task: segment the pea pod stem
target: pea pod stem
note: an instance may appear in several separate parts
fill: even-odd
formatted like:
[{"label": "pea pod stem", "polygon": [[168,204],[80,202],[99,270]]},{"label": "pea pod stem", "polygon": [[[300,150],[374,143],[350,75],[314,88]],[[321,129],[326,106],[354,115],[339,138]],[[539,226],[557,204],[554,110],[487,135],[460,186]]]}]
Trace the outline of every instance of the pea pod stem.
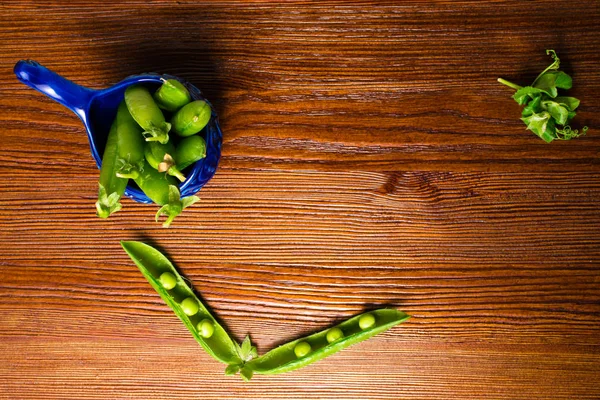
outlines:
[{"label": "pea pod stem", "polygon": [[146,143],[144,151],[145,158],[150,165],[159,172],[163,173],[164,172],[179,179],[181,182],[185,181],[185,177],[181,171],[176,167],[176,162],[173,158],[172,154],[174,154],[176,150],[171,140],[164,144],[156,142],[150,142]]},{"label": "pea pod stem", "polygon": [[181,181],[181,182],[185,182],[185,177],[181,171],[177,167],[173,158],[170,154],[166,153],[163,158],[163,159],[157,166],[157,170],[160,172],[165,172],[170,175],[175,177]]},{"label": "pea pod stem", "polygon": [[173,220],[177,216],[186,208],[200,200],[197,196],[189,196],[182,199],[180,197],[180,193],[178,189],[175,185],[169,185],[169,199],[167,203],[162,205],[162,206],[157,212],[155,218],[157,223],[161,215],[166,215],[167,218],[163,224],[163,227],[169,227]]},{"label": "pea pod stem", "polygon": [[180,192],[173,177],[159,172],[146,162],[142,172],[135,180],[142,191],[155,203],[161,206],[156,215],[156,222],[162,214],[167,216],[167,220],[163,223],[163,227],[169,227],[173,220],[177,216],[185,209],[199,200],[198,196],[191,196],[180,198]]}]

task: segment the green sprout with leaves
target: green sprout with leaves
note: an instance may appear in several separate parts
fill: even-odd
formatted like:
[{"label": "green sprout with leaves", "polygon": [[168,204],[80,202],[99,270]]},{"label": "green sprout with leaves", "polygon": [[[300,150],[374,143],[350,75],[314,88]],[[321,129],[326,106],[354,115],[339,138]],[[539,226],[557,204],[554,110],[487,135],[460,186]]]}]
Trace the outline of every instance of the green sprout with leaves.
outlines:
[{"label": "green sprout with leaves", "polygon": [[513,99],[520,105],[524,106],[521,119],[532,132],[548,143],[554,140],[569,140],[584,135],[588,129],[588,126],[582,128],[580,132],[571,128],[568,123],[577,115],[575,111],[581,102],[577,98],[565,96],[558,96],[558,89],[569,90],[572,86],[572,78],[563,71],[559,71],[560,60],[553,49],[545,52],[555,60],[536,78],[530,86],[523,87],[498,77],[499,82],[516,90]]}]

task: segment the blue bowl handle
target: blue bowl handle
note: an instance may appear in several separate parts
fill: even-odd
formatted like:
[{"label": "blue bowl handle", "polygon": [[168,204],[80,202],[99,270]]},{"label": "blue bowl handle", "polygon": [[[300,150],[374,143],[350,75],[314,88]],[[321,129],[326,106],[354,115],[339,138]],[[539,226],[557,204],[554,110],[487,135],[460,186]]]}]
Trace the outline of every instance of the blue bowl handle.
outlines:
[{"label": "blue bowl handle", "polygon": [[76,84],[50,70],[33,60],[22,60],[17,62],[14,68],[14,72],[19,80],[23,83],[37,90],[70,109],[78,115],[84,122],[86,118],[86,111],[92,98],[97,91]]}]

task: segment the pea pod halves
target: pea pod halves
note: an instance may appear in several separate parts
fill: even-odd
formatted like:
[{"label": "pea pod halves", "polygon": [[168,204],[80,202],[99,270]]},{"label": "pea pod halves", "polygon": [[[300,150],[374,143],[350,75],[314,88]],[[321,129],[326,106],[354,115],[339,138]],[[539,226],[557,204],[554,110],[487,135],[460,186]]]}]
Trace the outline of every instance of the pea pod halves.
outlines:
[{"label": "pea pod halves", "polygon": [[[410,316],[396,309],[379,309],[355,316],[335,326],[303,338],[292,341],[276,348],[259,357],[252,360],[245,364],[245,368],[259,374],[277,374],[295,370],[322,359],[347,347],[367,339],[407,320]],[[362,330],[359,325],[360,318],[368,313],[375,317],[375,323],[369,328]],[[302,357],[298,357],[294,350],[297,344],[305,341],[313,351]],[[338,327],[345,335],[332,343],[328,343],[327,336],[328,330]]]},{"label": "pea pod halves", "polygon": [[[234,364],[241,363],[236,344],[230,337],[221,325],[214,318],[186,283],[168,259],[156,249],[141,242],[129,241],[123,241],[121,245],[137,266],[148,281],[161,297],[171,308],[192,334],[198,343],[216,360],[228,364]],[[194,315],[189,317],[182,308],[181,302],[191,297],[197,301],[200,310]],[[214,333],[208,338],[203,338],[197,327],[198,323],[206,319],[210,319],[214,327]],[[159,280],[160,275],[167,272],[176,277],[176,285],[170,290],[165,289]]]}]

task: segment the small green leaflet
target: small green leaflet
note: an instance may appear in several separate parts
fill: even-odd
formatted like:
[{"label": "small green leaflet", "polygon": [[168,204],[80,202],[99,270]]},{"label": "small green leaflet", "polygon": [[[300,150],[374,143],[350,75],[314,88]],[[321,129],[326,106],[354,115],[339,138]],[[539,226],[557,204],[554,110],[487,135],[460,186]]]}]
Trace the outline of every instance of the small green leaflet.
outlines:
[{"label": "small green leaflet", "polygon": [[577,98],[564,96],[560,96],[555,98],[554,97],[554,101],[564,106],[568,109],[572,111],[574,111],[579,106],[580,102]]},{"label": "small green leaflet", "polygon": [[543,109],[548,111],[557,124],[561,125],[565,125],[567,122],[569,114],[569,110],[562,105],[554,101],[542,101],[541,104]]},{"label": "small green leaflet", "polygon": [[532,99],[538,98],[540,94],[545,92],[542,89],[529,86],[520,88],[513,96],[513,99],[520,105],[524,105],[528,103]]},{"label": "small green leaflet", "polygon": [[544,111],[544,112],[537,114],[532,114],[531,116],[524,118],[520,119],[527,125],[527,129],[532,131],[541,138],[545,140],[546,135],[545,134],[551,116],[548,112]]},{"label": "small green leaflet", "polygon": [[569,90],[572,86],[572,81],[571,77],[562,71],[556,72],[548,72],[541,76],[537,82],[532,87],[538,89],[553,98],[556,97],[558,93],[557,89],[562,89]]},{"label": "small green leaflet", "polygon": [[161,207],[157,212],[154,219],[158,222],[159,218],[163,215],[167,215],[167,220],[163,223],[163,227],[169,227],[175,217],[179,215],[184,209],[200,200],[197,196],[190,196],[180,199],[180,193],[178,188],[173,185],[169,185],[169,202]]}]

